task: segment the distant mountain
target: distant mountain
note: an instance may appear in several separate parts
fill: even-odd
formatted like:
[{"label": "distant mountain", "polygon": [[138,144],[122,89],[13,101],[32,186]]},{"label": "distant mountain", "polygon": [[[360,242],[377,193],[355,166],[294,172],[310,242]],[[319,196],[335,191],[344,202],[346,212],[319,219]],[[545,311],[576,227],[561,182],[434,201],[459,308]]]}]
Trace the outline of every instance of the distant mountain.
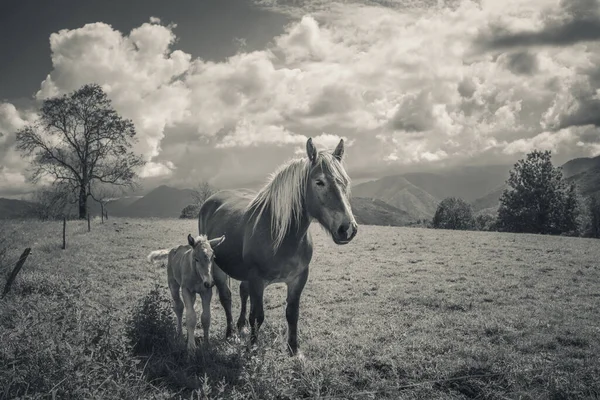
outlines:
[{"label": "distant mountain", "polygon": [[0,220],[4,219],[27,218],[31,216],[34,205],[33,203],[27,201],[12,199],[0,198]]},{"label": "distant mountain", "polygon": [[491,191],[485,195],[477,199],[471,203],[473,209],[476,213],[488,209],[495,209],[499,206],[499,202],[504,190],[508,187],[506,184],[503,184]]},{"label": "distant mountain", "polygon": [[565,178],[569,178],[594,168],[600,167],[600,156],[590,158],[577,158],[569,161],[562,165],[563,175]]},{"label": "distant mountain", "polygon": [[180,216],[182,209],[193,202],[193,191],[190,189],[181,189],[173,188],[165,185],[161,185],[144,196],[121,208],[116,213],[112,212],[115,216],[138,217],[176,218]]},{"label": "distant mountain", "polygon": [[380,200],[369,198],[353,197],[351,200],[351,205],[353,213],[356,219],[357,223],[368,225],[399,226],[404,226],[409,224],[414,221],[408,213],[402,210],[396,208]]},{"label": "distant mountain", "polygon": [[439,200],[421,188],[416,186],[403,177],[404,176],[389,176],[373,181],[367,182],[357,185],[352,188],[353,195],[358,197],[378,199],[396,208],[405,212],[414,220],[431,218],[435,212]]},{"label": "distant mountain", "polygon": [[[125,196],[123,197],[114,199],[110,201],[106,204],[106,210],[109,216],[121,217],[125,217],[129,215],[128,208],[131,204],[139,200],[145,196]],[[100,215],[101,207],[99,203],[93,200],[89,202],[89,210],[92,215]]]},{"label": "distant mountain", "polygon": [[424,190],[439,200],[449,197],[459,197],[468,202],[471,202],[489,193],[505,182],[509,175],[510,166],[504,165],[493,165],[489,166],[476,166],[456,167],[449,170],[437,173],[412,173],[402,174],[403,177],[416,186]]},{"label": "distant mountain", "polygon": [[600,194],[600,165],[590,167],[589,169],[580,172],[567,178],[567,182],[573,182],[576,184],[578,191],[582,196],[587,197]]}]

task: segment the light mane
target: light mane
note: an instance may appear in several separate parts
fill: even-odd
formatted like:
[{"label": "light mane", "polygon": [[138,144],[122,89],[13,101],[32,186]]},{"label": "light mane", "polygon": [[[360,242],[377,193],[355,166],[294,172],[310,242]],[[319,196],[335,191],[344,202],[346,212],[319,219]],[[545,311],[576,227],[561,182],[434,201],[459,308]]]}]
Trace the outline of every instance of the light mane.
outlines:
[{"label": "light mane", "polygon": [[[267,208],[271,210],[271,232],[274,237],[273,247],[275,251],[279,248],[293,221],[299,221],[302,216],[307,183],[312,166],[308,158],[302,158],[291,160],[283,164],[274,172],[270,176],[268,181],[248,206],[247,210],[253,215],[258,211],[254,224],[253,231],[257,226],[258,222]],[[324,172],[328,172],[343,185],[346,195],[349,195],[350,185],[350,179],[340,162],[336,161],[331,153],[322,151],[318,153],[316,164],[322,168]]]}]

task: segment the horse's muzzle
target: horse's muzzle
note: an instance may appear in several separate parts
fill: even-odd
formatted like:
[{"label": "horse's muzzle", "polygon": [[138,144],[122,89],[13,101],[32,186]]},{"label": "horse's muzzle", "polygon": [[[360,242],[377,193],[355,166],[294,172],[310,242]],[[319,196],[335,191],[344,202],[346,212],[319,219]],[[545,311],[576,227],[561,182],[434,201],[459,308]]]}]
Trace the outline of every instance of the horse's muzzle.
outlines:
[{"label": "horse's muzzle", "polygon": [[211,282],[205,281],[204,284],[205,288],[212,288],[214,285],[215,284],[213,280],[209,281]]},{"label": "horse's muzzle", "polygon": [[357,233],[358,227],[356,222],[352,221],[351,223],[345,223],[341,225],[333,236],[334,242],[339,245],[346,244],[353,240]]}]

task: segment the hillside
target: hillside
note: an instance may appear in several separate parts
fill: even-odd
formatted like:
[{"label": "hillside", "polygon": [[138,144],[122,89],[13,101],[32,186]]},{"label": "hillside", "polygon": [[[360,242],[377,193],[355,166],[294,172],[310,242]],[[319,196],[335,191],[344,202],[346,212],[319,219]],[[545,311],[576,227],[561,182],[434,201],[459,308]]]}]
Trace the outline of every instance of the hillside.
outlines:
[{"label": "hillside", "polygon": [[[0,387],[5,399],[44,398],[55,392],[57,399],[101,398],[106,400],[188,398],[248,398],[249,387],[269,399],[319,398],[338,399],[595,399],[600,391],[600,355],[598,299],[600,284],[600,248],[596,240],[555,236],[392,227],[362,226],[352,243],[340,247],[320,228],[312,226],[314,248],[309,280],[302,293],[298,337],[305,359],[292,359],[287,356],[286,286],[274,283],[264,291],[265,329],[261,330],[251,358],[248,354],[250,336],[243,331],[236,340],[225,340],[226,318],[220,303],[213,297],[209,347],[201,345],[204,335],[200,325],[193,331],[199,346],[191,360],[185,357],[185,337],[178,336],[165,267],[144,262],[150,251],[185,243],[185,235],[197,229],[197,221],[172,219],[151,220],[117,219],[108,224],[97,225],[88,234],[84,220],[67,225],[67,249],[62,251],[58,225],[31,221],[4,224],[6,232],[15,232],[18,249],[8,256],[13,260],[25,246],[33,248],[30,257],[1,304],[4,313],[0,325]],[[240,309],[239,285],[231,283],[232,309],[236,317]]]},{"label": "hillside", "polygon": [[507,188],[507,184],[503,184],[481,197],[472,202],[473,211],[477,212],[481,211],[485,209],[497,209],[501,197],[503,192]]},{"label": "hillside", "polygon": [[353,197],[351,200],[351,204],[354,215],[356,219],[357,223],[367,225],[398,226],[404,226],[414,221],[413,220],[410,215],[406,212],[377,199],[357,197]]},{"label": "hillside", "polygon": [[5,219],[10,219],[27,217],[31,215],[31,210],[34,204],[26,201],[13,199],[0,198],[0,220]]},{"label": "hillside", "polygon": [[587,170],[585,170],[567,178],[567,182],[574,182],[577,186],[579,192],[582,196],[587,197],[592,195],[596,195],[600,194],[600,165],[596,165]]},{"label": "hillside", "polygon": [[569,178],[582,173],[589,170],[600,167],[600,156],[591,158],[587,157],[581,158],[577,158],[569,161],[562,165],[563,175],[567,178]]},{"label": "hillside", "polygon": [[436,173],[409,173],[401,175],[414,185],[424,190],[439,200],[449,197],[459,197],[470,203],[479,198],[484,196],[505,182],[509,175],[510,166],[504,165],[493,165],[491,166],[470,166],[453,168],[447,171]]},{"label": "hillside", "polygon": [[431,218],[435,212],[439,200],[424,190],[414,185],[402,176],[388,176],[378,180],[367,182],[357,185],[352,189],[353,195],[358,197],[379,199],[405,212],[414,220]]}]

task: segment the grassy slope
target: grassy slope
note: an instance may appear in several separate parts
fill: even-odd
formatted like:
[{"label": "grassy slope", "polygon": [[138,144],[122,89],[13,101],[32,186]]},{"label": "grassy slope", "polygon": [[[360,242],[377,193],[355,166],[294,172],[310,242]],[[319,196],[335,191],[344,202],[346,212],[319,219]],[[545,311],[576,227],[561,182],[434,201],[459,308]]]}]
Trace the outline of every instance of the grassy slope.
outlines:
[{"label": "grassy slope", "polygon": [[[270,285],[265,294],[266,320],[261,331],[259,348],[248,354],[243,343],[224,343],[224,315],[217,296],[213,297],[212,351],[200,351],[196,364],[184,362],[180,347],[146,358],[133,356],[125,345],[125,330],[130,322],[130,311],[158,281],[163,294],[161,308],[169,310],[164,268],[149,266],[144,260],[149,251],[183,242],[187,233],[196,231],[194,220],[115,220],[94,227],[88,234],[83,223],[72,222],[66,251],[60,250],[59,223],[11,222],[2,226],[19,245],[13,256],[30,244],[34,251],[8,297],[0,305],[0,352],[0,396],[28,395],[44,397],[55,391],[59,397],[148,398],[191,398],[189,387],[210,389],[209,399],[226,393],[231,398],[286,398],[338,396],[342,398],[588,398],[600,395],[600,341],[599,320],[600,274],[598,242],[587,239],[476,232],[461,232],[403,228],[361,226],[356,240],[350,245],[336,246],[315,226],[315,250],[310,278],[302,298],[299,328],[300,345],[307,359],[303,362],[285,357],[284,285]],[[234,283],[234,316],[239,312],[238,289]],[[199,325],[196,334],[199,340],[202,333]]]}]

